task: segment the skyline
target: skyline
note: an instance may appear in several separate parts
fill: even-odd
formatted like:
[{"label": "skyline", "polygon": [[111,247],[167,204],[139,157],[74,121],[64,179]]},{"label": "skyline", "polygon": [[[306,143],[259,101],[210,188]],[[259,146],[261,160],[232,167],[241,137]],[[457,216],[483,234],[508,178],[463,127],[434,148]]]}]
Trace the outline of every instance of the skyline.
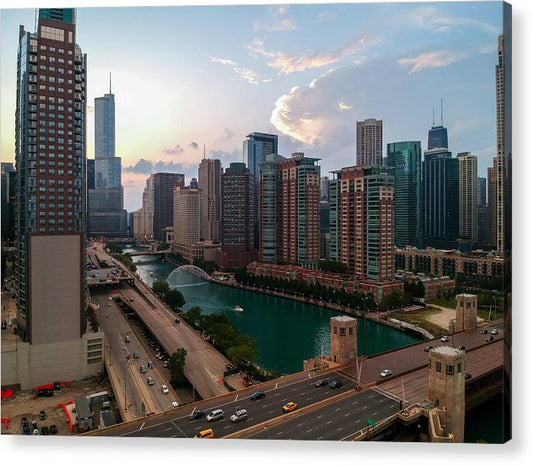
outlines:
[{"label": "skyline", "polygon": [[[147,176],[160,170],[186,174],[186,182],[197,175],[205,144],[207,157],[220,159],[225,170],[231,162],[242,161],[242,144],[249,132],[260,131],[279,135],[279,153],[285,157],[298,150],[310,157],[320,158],[321,175],[355,164],[355,123],[366,118],[383,119],[383,152],[387,143],[420,140],[424,151],[427,147],[427,133],[434,119],[440,125],[440,99],[444,99],[444,124],[448,129],[451,153],[469,151],[478,156],[478,176],[486,177],[486,170],[496,153],[494,74],[497,37],[502,29],[501,2],[462,2],[456,3],[276,5],[77,8],[77,40],[88,57],[87,157],[94,158],[94,98],[109,92],[109,72],[116,103],[116,155],[121,157],[126,210],[138,210]],[[33,31],[34,10],[2,10],[2,102],[2,161],[14,161],[14,96],[16,76],[16,47],[19,23]],[[139,40],[141,27],[149,32]],[[219,21],[223,7],[226,21]]]}]

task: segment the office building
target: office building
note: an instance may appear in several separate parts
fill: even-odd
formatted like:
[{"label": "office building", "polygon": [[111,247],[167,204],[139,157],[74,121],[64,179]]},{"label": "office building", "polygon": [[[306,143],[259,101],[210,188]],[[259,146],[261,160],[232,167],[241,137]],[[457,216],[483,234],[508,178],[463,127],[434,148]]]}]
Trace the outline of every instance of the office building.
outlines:
[{"label": "office building", "polygon": [[148,179],[142,195],[142,207],[133,213],[133,237],[141,241],[149,241],[153,239],[153,218],[154,214],[153,209],[153,177],[148,178]]},{"label": "office building", "polygon": [[235,268],[245,266],[257,259],[257,252],[254,246],[254,239],[255,197],[255,184],[253,176],[244,163],[232,163],[221,176],[222,184],[221,247],[217,254],[217,265],[226,268]]},{"label": "office building", "polygon": [[[76,43],[76,13],[74,9],[40,9],[36,33],[30,33],[20,25],[17,76],[16,141],[16,167],[17,173],[16,200],[17,206],[15,275],[16,303],[16,348],[2,343],[2,385],[18,385],[23,389],[33,388],[37,385],[62,380],[83,379],[103,371],[103,335],[87,326],[87,288],[85,267],[86,217],[86,98],[85,87],[87,68],[87,57]],[[47,113],[38,110],[47,107]]]},{"label": "office building", "polygon": [[[95,160],[90,164],[94,166],[94,183],[91,178],[92,188],[88,188],[88,234],[92,237],[124,237],[128,235],[127,213],[124,207],[124,195],[121,183],[121,158],[115,156],[115,97],[111,90],[111,82],[109,93],[95,99]],[[87,178],[89,182],[89,173]]]},{"label": "office building", "polygon": [[396,246],[402,248],[408,245],[422,247],[422,219],[421,215],[422,203],[422,170],[421,147],[420,141],[406,141],[387,144],[387,166],[393,167],[394,181],[394,242]]},{"label": "office building", "polygon": [[358,280],[388,281],[394,279],[394,184],[393,167],[375,165],[347,167],[333,172],[334,177],[330,184],[330,258],[344,264]]},{"label": "office building", "polygon": [[319,213],[320,179],[320,168],[317,163],[319,159],[306,157],[302,153],[293,153],[289,159],[276,154],[271,154],[267,156],[265,161],[261,163],[260,171],[261,175],[259,201],[259,253],[261,261],[274,262],[281,260],[288,261],[306,266],[313,266],[319,261],[319,244],[320,228]]},{"label": "office building", "polygon": [[185,179],[184,174],[172,173],[162,173],[153,174],[153,196],[154,214],[153,227],[154,239],[163,242],[165,241],[165,235],[164,230],[166,227],[174,225],[174,189],[179,186],[184,187]]},{"label": "office building", "polygon": [[497,245],[497,213],[498,201],[497,196],[498,192],[497,185],[497,178],[496,174],[497,170],[497,158],[493,157],[493,166],[487,168],[487,196],[488,218],[488,243],[495,249]]},{"label": "office building", "polygon": [[459,235],[459,166],[457,158],[453,158],[450,151],[440,148],[435,148],[424,152],[423,171],[423,238],[424,246],[429,246],[437,248],[456,248]]},{"label": "office building", "polygon": [[470,240],[474,242],[478,242],[478,198],[477,187],[478,183],[477,170],[477,157],[469,152],[457,153],[457,157],[459,164],[459,236],[463,239]]},{"label": "office building", "polygon": [[201,217],[200,230],[200,239],[215,243],[220,243],[221,200],[221,182],[222,168],[220,160],[204,158],[201,162],[198,169],[198,188],[200,191],[200,213]]},{"label": "office building", "polygon": [[0,184],[1,192],[1,239],[3,244],[6,241],[14,241],[15,237],[15,202],[16,172],[13,163],[1,162],[1,180]]},{"label": "office building", "polygon": [[448,149],[448,137],[447,128],[443,126],[443,102],[441,98],[441,110],[440,108],[441,124],[436,126],[434,112],[433,115],[433,123],[431,127],[428,132],[428,150],[439,149]]},{"label": "office building", "polygon": [[377,120],[373,118],[370,118],[363,121],[357,121],[356,126],[356,165],[382,165],[383,162],[382,157],[383,146],[382,129],[382,120]]}]

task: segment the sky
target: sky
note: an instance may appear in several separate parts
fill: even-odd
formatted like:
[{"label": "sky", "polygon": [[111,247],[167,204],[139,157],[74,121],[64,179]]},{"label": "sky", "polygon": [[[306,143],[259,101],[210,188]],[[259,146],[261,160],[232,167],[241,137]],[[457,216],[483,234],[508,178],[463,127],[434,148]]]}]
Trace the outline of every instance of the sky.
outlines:
[{"label": "sky", "polygon": [[[243,161],[242,144],[247,134],[256,131],[278,134],[280,155],[289,156],[295,150],[320,159],[322,176],[331,176],[331,171],[355,164],[355,122],[367,118],[383,119],[384,154],[387,143],[416,139],[427,149],[427,133],[433,122],[441,124],[441,98],[451,153],[470,151],[478,156],[478,175],[484,177],[495,153],[496,131],[494,67],[497,59],[497,36],[503,31],[501,2],[417,2],[413,3],[377,3],[262,5],[238,5],[79,8],[77,14],[77,41],[88,58],[87,113],[87,157],[94,157],[94,99],[109,92],[109,77],[116,104],[116,154],[122,158],[122,178],[125,194],[125,207],[129,212],[140,208],[145,179],[155,171],[185,172],[187,180],[197,176],[198,164],[204,155],[221,160],[224,168],[234,161]],[[1,17],[1,141],[2,161],[14,161],[14,118],[18,25],[34,31],[35,9],[3,9]],[[34,0],[29,6],[51,6]]]}]

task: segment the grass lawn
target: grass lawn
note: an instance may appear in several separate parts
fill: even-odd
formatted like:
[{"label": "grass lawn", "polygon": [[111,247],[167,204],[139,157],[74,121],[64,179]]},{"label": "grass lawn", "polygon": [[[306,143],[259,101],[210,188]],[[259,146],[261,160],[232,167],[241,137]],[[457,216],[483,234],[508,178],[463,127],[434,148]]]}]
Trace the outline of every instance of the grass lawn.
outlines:
[{"label": "grass lawn", "polygon": [[432,304],[448,308],[455,309],[456,307],[456,301],[457,300],[453,299],[448,300],[444,298],[434,298],[432,299],[428,299],[426,303],[431,305]]},{"label": "grass lawn", "polygon": [[440,312],[440,310],[436,308],[432,307],[426,307],[426,308],[418,310],[407,312],[396,312],[391,314],[391,317],[400,320],[413,324],[422,328],[430,332],[433,336],[437,337],[448,333],[446,330],[428,321],[427,322],[427,317]]}]

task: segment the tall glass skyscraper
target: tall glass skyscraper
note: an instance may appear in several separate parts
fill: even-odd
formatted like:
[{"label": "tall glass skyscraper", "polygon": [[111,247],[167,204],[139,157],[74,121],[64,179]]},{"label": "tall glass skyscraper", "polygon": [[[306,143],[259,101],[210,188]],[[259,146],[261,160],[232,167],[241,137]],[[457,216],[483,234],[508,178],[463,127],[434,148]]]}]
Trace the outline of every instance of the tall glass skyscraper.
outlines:
[{"label": "tall glass skyscraper", "polygon": [[394,180],[394,209],[395,213],[394,226],[394,244],[398,247],[403,248],[409,245],[416,247],[422,247],[421,211],[422,205],[422,174],[421,141],[406,141],[387,144],[387,165],[393,168]]}]

